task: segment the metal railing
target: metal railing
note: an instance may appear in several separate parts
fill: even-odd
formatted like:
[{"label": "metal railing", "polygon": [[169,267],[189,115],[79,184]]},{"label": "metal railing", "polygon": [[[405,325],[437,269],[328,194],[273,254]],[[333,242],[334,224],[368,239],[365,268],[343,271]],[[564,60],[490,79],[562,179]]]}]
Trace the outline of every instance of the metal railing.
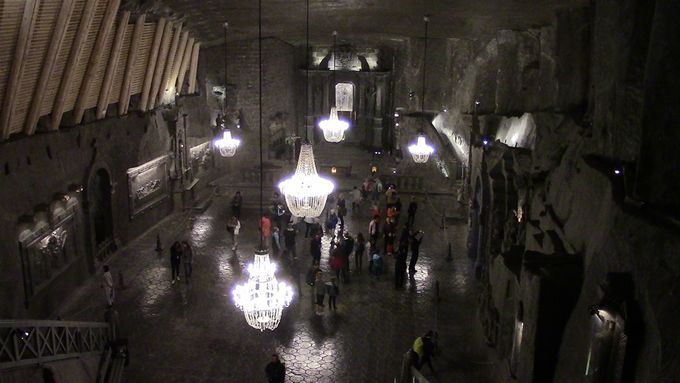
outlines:
[{"label": "metal railing", "polygon": [[0,320],[0,370],[10,368],[79,357],[87,355],[99,355],[104,351],[109,339],[109,327],[107,323],[89,322],[45,321],[29,320],[23,321],[7,320]]}]

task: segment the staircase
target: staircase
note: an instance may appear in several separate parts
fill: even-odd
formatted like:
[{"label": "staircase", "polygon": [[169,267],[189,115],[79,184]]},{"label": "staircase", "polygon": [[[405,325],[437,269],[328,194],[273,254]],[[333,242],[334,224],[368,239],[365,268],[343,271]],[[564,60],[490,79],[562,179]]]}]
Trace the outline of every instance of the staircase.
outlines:
[{"label": "staircase", "polygon": [[108,383],[118,383],[122,381],[122,374],[127,350],[123,347],[117,347],[115,342],[111,342],[109,324],[102,322],[81,322],[22,320],[0,320],[0,381],[22,383],[43,382],[44,376],[49,375],[56,382],[83,383],[87,382]]}]

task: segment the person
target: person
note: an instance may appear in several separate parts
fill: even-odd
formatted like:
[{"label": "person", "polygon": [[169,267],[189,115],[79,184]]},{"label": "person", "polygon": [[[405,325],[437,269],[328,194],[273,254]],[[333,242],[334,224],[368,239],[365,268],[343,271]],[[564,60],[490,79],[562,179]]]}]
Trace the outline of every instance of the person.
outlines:
[{"label": "person", "polygon": [[341,246],[342,250],[341,255],[343,258],[344,265],[343,272],[343,282],[348,284],[349,280],[349,259],[354,251],[354,246],[355,242],[353,238],[349,233],[350,232],[345,231],[341,242]]},{"label": "person", "polygon": [[182,255],[182,247],[180,242],[176,241],[171,248],[170,255],[171,264],[171,268],[172,284],[180,280],[180,266]]},{"label": "person", "polygon": [[362,266],[363,258],[366,248],[366,243],[363,235],[360,231],[357,235],[354,253],[355,261],[355,272],[361,270]]},{"label": "person", "polygon": [[185,276],[185,282],[188,283],[190,278],[192,274],[193,267],[193,251],[191,247],[187,241],[182,241],[182,257],[184,266]]},{"label": "person", "polygon": [[322,247],[321,239],[321,235],[317,233],[310,242],[310,253],[313,259],[313,262],[320,264],[321,252],[321,245]]},{"label": "person", "polygon": [[435,334],[430,330],[425,334],[414,341],[412,349],[418,356],[418,360],[415,367],[419,371],[425,363],[427,363],[431,371],[435,372],[431,363],[431,358],[434,352],[435,347],[434,338]]},{"label": "person", "polygon": [[383,186],[379,178],[376,177],[375,183],[373,187],[373,189],[372,198],[374,202],[378,202],[379,198],[383,191]]},{"label": "person", "polygon": [[272,226],[271,221],[269,217],[269,213],[265,212],[261,219],[260,223],[260,227],[261,237],[263,245],[266,249],[271,249]]},{"label": "person", "polygon": [[337,208],[338,216],[341,227],[341,229],[344,228],[344,218],[347,214],[347,209],[346,202],[345,198],[343,194],[339,194],[337,202]]},{"label": "person", "polygon": [[324,299],[326,291],[325,290],[325,283],[323,279],[323,275],[321,271],[317,271],[314,283],[314,287],[316,298],[316,309],[317,315],[321,315],[323,311],[324,305]]},{"label": "person", "polygon": [[417,201],[415,196],[412,196],[407,211],[408,215],[407,220],[407,224],[410,228],[414,225],[415,221],[415,217],[418,207]]},{"label": "person", "polygon": [[350,193],[352,206],[352,214],[355,215],[359,212],[362,200],[362,194],[359,190],[357,186],[354,186],[353,190]]},{"label": "person", "polygon": [[399,289],[404,287],[405,280],[406,266],[406,260],[408,248],[407,246],[400,246],[396,253],[395,266],[395,289]]},{"label": "person", "polygon": [[115,290],[113,282],[113,278],[108,265],[104,265],[103,268],[104,273],[103,274],[103,282],[102,286],[104,289],[107,307],[111,307],[113,305],[115,296]]},{"label": "person", "polygon": [[277,354],[272,354],[272,358],[265,368],[265,372],[267,376],[269,383],[284,383],[285,379],[285,374],[286,370],[285,368],[285,364],[280,361]]},{"label": "person", "polygon": [[372,256],[371,267],[370,267],[374,276],[378,279],[382,273],[383,269],[383,261],[382,257],[378,252],[374,252]]},{"label": "person", "polygon": [[383,253],[394,253],[394,242],[396,234],[396,226],[393,219],[389,218],[386,218],[384,226],[384,248]]},{"label": "person", "polygon": [[326,225],[325,226],[327,231],[329,231],[333,232],[335,229],[337,225],[338,221],[338,216],[335,210],[331,209],[326,221]]},{"label": "person", "polygon": [[311,217],[304,217],[303,222],[304,220],[305,226],[305,238],[312,237],[314,236],[312,232],[312,228],[315,222],[315,218]]},{"label": "person", "polygon": [[280,239],[280,232],[279,227],[275,226],[274,226],[272,230],[272,253],[278,255],[282,250]]},{"label": "person", "polygon": [[294,225],[291,223],[289,223],[283,235],[284,236],[285,252],[285,256],[292,256],[293,259],[297,259],[296,248],[296,231]]},{"label": "person", "polygon": [[326,287],[327,293],[329,297],[329,310],[332,310],[331,309],[335,311],[337,309],[336,304],[337,297],[339,294],[339,287],[337,278],[331,278],[331,280],[330,281],[326,283]]},{"label": "person", "polygon": [[345,263],[344,258],[342,254],[342,250],[339,246],[330,252],[331,258],[329,263],[332,270],[334,271],[336,278],[340,278],[342,272],[344,275]]},{"label": "person", "polygon": [[241,216],[241,212],[242,202],[243,201],[242,196],[240,191],[236,191],[236,192],[231,201],[231,203],[232,215],[236,217],[236,218],[240,220]]},{"label": "person", "polygon": [[237,250],[238,246],[238,237],[240,232],[241,224],[239,220],[236,216],[232,216],[228,224],[227,225],[227,231],[231,233],[232,239],[232,251],[233,251]]},{"label": "person", "polygon": [[411,252],[411,256],[409,264],[409,273],[412,275],[416,273],[416,264],[418,259],[419,253],[419,248],[421,243],[423,239],[424,233],[421,229],[417,231],[413,231],[410,240]]},{"label": "person", "polygon": [[281,203],[277,203],[276,208],[276,225],[282,230],[284,230],[288,223],[290,219],[289,218],[287,214],[287,211],[282,201]]},{"label": "person", "polygon": [[369,222],[368,231],[369,240],[371,244],[372,248],[376,246],[379,235],[379,222],[380,216],[378,215],[374,215],[372,220]]},{"label": "person", "polygon": [[396,215],[395,219],[398,224],[401,215],[402,205],[402,201],[401,203],[400,197],[397,196],[394,204],[393,205]]},{"label": "person", "polygon": [[393,207],[396,201],[396,190],[394,187],[390,186],[385,193],[386,199],[386,207],[388,208]]},{"label": "person", "polygon": [[408,252],[409,245],[409,241],[412,234],[412,232],[408,226],[406,225],[405,224],[400,235],[399,241],[399,245],[400,247],[404,247],[405,251]]}]

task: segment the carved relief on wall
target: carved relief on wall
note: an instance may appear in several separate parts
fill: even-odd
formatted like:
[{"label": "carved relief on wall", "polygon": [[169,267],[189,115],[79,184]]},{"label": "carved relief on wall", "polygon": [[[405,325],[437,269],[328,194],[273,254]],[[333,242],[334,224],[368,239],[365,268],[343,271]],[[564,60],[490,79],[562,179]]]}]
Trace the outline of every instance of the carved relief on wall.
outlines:
[{"label": "carved relief on wall", "polygon": [[335,85],[335,95],[336,105],[337,111],[344,111],[351,112],[355,109],[353,108],[354,102],[354,86],[352,83],[342,82]]},{"label": "carved relief on wall", "polygon": [[130,215],[133,217],[145,210],[157,204],[169,196],[168,180],[167,173],[168,156],[164,155],[138,167],[127,169],[130,206]]}]

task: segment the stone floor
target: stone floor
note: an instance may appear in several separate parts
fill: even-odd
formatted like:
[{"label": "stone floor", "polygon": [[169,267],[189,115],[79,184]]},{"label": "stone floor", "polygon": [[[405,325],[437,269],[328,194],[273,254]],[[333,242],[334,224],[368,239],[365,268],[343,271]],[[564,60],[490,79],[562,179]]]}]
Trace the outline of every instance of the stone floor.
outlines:
[{"label": "stone floor", "polygon": [[[123,333],[130,340],[131,362],[125,373],[125,382],[265,382],[264,368],[272,352],[279,353],[287,368],[287,382],[392,382],[399,374],[402,356],[417,336],[432,328],[439,330],[441,354],[434,361],[436,375],[428,374],[432,382],[493,382],[496,369],[491,354],[484,343],[476,313],[476,287],[464,249],[466,234],[465,224],[455,224],[446,230],[440,228],[440,219],[430,218],[439,207],[436,200],[422,209],[416,223],[426,234],[415,278],[408,281],[405,290],[395,290],[393,283],[393,261],[388,261],[388,272],[378,282],[368,275],[366,269],[352,273],[350,284],[341,285],[337,314],[326,311],[323,316],[315,316],[311,302],[311,288],[303,282],[310,262],[308,240],[298,235],[298,262],[284,260],[278,278],[296,285],[294,302],[284,312],[280,326],[273,332],[262,332],[248,327],[241,312],[234,307],[230,292],[235,283],[245,280],[244,265],[251,260],[257,232],[255,211],[246,211],[242,226],[241,247],[233,253],[225,228],[227,216],[227,199],[217,198],[206,212],[178,214],[167,219],[116,254],[109,264],[116,278],[119,271],[123,274],[125,285],[117,291],[117,308],[120,313]],[[158,254],[154,251],[156,234],[161,236],[165,249],[176,239],[189,239],[194,249],[194,274],[190,283],[170,284],[169,251]],[[98,279],[81,290],[62,312],[63,319],[102,320],[104,308],[104,297]],[[347,225],[350,232],[366,231],[368,216],[350,217]],[[440,283],[441,303],[435,308],[433,297],[435,281]],[[451,241],[454,261],[446,262],[447,244]],[[322,266],[327,271],[328,242],[326,238]]]}]

